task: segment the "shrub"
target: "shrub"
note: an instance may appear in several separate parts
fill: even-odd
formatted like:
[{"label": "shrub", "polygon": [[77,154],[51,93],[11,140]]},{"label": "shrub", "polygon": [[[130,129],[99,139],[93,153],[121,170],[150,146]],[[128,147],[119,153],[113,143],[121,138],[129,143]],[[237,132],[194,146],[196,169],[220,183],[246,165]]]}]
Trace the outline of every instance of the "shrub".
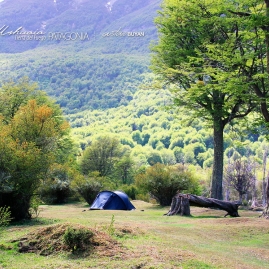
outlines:
[{"label": "shrub", "polygon": [[115,229],[114,225],[115,219],[114,215],[112,215],[111,221],[109,226],[107,230],[109,235],[112,236],[115,234]]},{"label": "shrub", "polygon": [[149,193],[144,194],[146,193],[139,193],[136,195],[136,199],[139,200],[141,200],[146,202],[150,202],[150,197]]},{"label": "shrub", "polygon": [[40,193],[41,199],[45,202],[49,204],[60,204],[66,202],[71,193],[70,182],[71,181],[65,180],[56,179],[52,179],[43,184],[40,189]]},{"label": "shrub", "polygon": [[170,205],[173,197],[177,192],[186,192],[194,190],[199,189],[198,181],[196,180],[191,172],[187,171],[181,166],[169,166],[162,164],[158,163],[148,168],[145,172],[136,176],[136,183],[137,187],[148,192],[152,198],[156,199],[162,206],[166,206]]},{"label": "shrub", "polygon": [[101,190],[103,186],[102,183],[97,181],[93,179],[85,179],[85,180],[81,185],[77,185],[75,189],[85,200],[90,206],[93,202],[96,196]]},{"label": "shrub", "polygon": [[83,197],[84,200],[90,205],[92,204],[96,196],[103,188],[112,189],[110,185],[114,183],[108,182],[108,180],[104,177],[100,177],[100,175],[98,171],[94,172],[90,173],[89,177],[80,175],[78,176],[72,181],[71,186],[73,190]]},{"label": "shrub", "polygon": [[38,218],[40,211],[39,207],[42,202],[38,196],[33,196],[30,203],[30,207],[29,212],[31,216],[31,218]]},{"label": "shrub", "polygon": [[11,219],[11,211],[10,213],[9,207],[0,207],[0,235],[1,233],[2,232],[4,227],[5,227],[10,223]]},{"label": "shrub", "polygon": [[128,195],[128,197],[129,197],[134,200],[136,199],[136,196],[138,191],[135,185],[122,185],[117,189],[120,189]]},{"label": "shrub", "polygon": [[90,243],[89,241],[93,236],[94,235],[93,232],[87,229],[83,228],[76,229],[69,227],[68,228],[64,234],[63,237],[64,242],[73,253],[77,250],[81,250],[85,249],[88,244]]},{"label": "shrub", "polygon": [[52,204],[59,204],[67,202],[67,200],[70,196],[71,194],[71,190],[70,183],[74,176],[73,174],[73,170],[66,164],[65,165],[59,164],[53,164],[49,169],[46,176],[47,178],[43,183],[40,188],[40,195],[42,200],[47,203]]}]

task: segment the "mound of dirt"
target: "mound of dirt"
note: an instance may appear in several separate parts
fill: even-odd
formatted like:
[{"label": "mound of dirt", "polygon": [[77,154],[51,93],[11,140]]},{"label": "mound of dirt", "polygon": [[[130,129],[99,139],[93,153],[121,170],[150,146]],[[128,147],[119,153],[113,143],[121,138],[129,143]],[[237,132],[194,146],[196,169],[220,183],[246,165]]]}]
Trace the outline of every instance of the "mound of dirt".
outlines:
[{"label": "mound of dirt", "polygon": [[118,256],[124,253],[122,246],[115,240],[108,235],[107,233],[89,228],[81,225],[67,224],[57,224],[42,228],[41,228],[29,234],[23,238],[17,240],[13,240],[13,242],[18,242],[19,252],[23,253],[27,253],[31,252],[46,256],[57,253],[66,251],[70,252],[70,250],[64,242],[64,235],[66,231],[70,227],[74,229],[84,229],[88,230],[94,234],[90,237],[83,250],[79,251],[76,253],[85,255],[94,254],[98,256],[109,256],[111,257],[116,255]]}]

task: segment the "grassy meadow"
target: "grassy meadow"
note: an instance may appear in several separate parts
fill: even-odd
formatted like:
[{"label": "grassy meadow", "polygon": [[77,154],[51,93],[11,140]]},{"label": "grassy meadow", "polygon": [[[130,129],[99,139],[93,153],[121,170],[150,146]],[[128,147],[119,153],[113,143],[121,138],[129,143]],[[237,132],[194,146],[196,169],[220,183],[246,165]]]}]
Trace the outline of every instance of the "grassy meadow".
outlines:
[{"label": "grassy meadow", "polygon": [[[229,268],[248,269],[269,268],[269,220],[259,218],[259,213],[240,210],[241,218],[224,218],[225,211],[191,207],[192,217],[170,216],[163,216],[168,212],[169,208],[138,201],[132,201],[137,210],[133,211],[89,211],[88,206],[84,203],[69,204],[56,206],[46,205],[41,206],[40,216],[35,220],[10,226],[4,234],[0,235],[0,268],[16,269],[21,268],[105,268],[153,269],[186,268]],[[51,232],[53,234],[53,228],[65,223],[72,225],[80,225],[88,227],[98,232],[104,232],[110,235],[114,241],[102,248],[100,242],[98,250],[85,255],[77,255],[67,251],[54,252],[50,255],[44,256],[33,253],[18,253],[18,243],[13,239],[26,238],[32,233],[53,225]]]}]

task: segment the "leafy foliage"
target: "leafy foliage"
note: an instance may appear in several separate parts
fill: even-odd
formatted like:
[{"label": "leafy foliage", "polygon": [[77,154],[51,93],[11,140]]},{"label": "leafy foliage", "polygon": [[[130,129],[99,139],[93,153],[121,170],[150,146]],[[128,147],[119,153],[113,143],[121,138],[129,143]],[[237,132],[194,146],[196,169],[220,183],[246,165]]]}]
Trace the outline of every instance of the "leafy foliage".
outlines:
[{"label": "leafy foliage", "polygon": [[8,225],[12,219],[11,217],[11,213],[8,207],[0,207],[0,234],[1,236],[1,231],[2,233],[4,227]]},{"label": "leafy foliage", "polygon": [[104,178],[100,177],[98,172],[94,172],[96,173],[91,173],[89,177],[85,176],[84,177],[82,176],[78,177],[72,181],[72,188],[80,194],[89,205],[91,205],[99,192],[103,189],[106,183]]},{"label": "leafy foliage", "polygon": [[64,234],[63,237],[64,242],[73,253],[77,250],[83,250],[85,247],[85,245],[89,244],[89,240],[94,236],[93,232],[89,230],[84,228],[77,229],[71,228],[73,227],[68,227],[68,228]]},{"label": "leafy foliage", "polygon": [[183,167],[177,166],[167,166],[163,164],[158,163],[146,169],[145,173],[136,176],[136,184],[141,188],[145,190],[163,206],[167,206],[171,204],[172,199],[174,195],[178,192],[188,191],[194,193],[196,188],[197,191],[198,182],[193,176],[191,172],[185,171]]},{"label": "leafy foliage", "polygon": [[[198,165],[206,170],[212,166],[213,160],[213,135],[208,123],[193,117],[182,107],[165,109],[164,104],[168,105],[171,104],[171,95],[169,91],[161,90],[156,90],[144,89],[138,91],[134,96],[133,100],[129,102],[128,106],[110,109],[103,111],[97,110],[81,112],[76,114],[68,115],[67,118],[72,128],[72,135],[76,142],[76,146],[83,150],[100,136],[100,132],[105,135],[110,136],[114,134],[128,151],[134,164],[131,168],[134,172],[141,167],[149,165],[148,161],[155,153],[158,158],[158,161],[163,163],[172,164],[176,163]],[[246,156],[247,152],[252,156],[262,161],[262,155],[257,151],[264,141],[264,137],[260,128],[254,132],[249,126],[255,121],[255,117],[248,117],[245,121],[235,122],[230,126],[226,126],[224,130],[224,140],[225,162],[227,162],[228,151],[234,148],[239,151],[238,143],[240,140],[244,148],[249,148],[249,150],[241,151],[242,156]],[[165,146],[156,148],[156,144],[161,145],[163,136],[171,137],[167,150]],[[162,122],[169,122],[170,128],[166,129]],[[138,111],[143,111],[140,116],[136,116]],[[82,126],[76,128],[78,120]],[[136,139],[139,134],[140,140]]]},{"label": "leafy foliage", "polygon": [[[254,21],[249,20],[248,16],[258,17],[265,12],[264,8],[255,1],[213,1],[209,0],[202,3],[182,0],[181,1],[165,0],[162,6],[162,10],[156,20],[159,36],[159,42],[153,47],[152,70],[162,79],[164,84],[168,84],[174,94],[175,104],[187,107],[197,116],[212,122],[214,133],[214,144],[213,167],[211,197],[222,200],[223,156],[223,135],[224,127],[235,119],[241,119],[256,109],[258,104],[257,97],[261,98],[260,103],[263,108],[262,112],[266,110],[266,103],[263,99],[267,94],[264,77],[260,73],[265,73],[264,63],[266,56],[265,45],[256,45],[265,43],[263,30],[265,25],[257,27]],[[245,11],[237,13],[237,10]],[[264,75],[268,78],[268,74]]]},{"label": "leafy foliage", "polygon": [[[22,65],[20,69],[17,64],[17,58],[8,58],[7,61],[10,61],[9,73],[0,75],[0,80],[5,81],[8,79],[18,80],[25,75],[32,81],[38,81],[39,86],[57,101],[65,113],[72,113],[89,109],[95,109],[116,107],[122,105],[127,105],[132,98],[132,94],[136,91],[141,81],[145,80],[144,73],[149,72],[148,65],[149,64],[148,57],[141,57],[139,54],[126,57],[125,55],[89,55],[86,51],[76,52],[71,50],[67,62],[62,60],[66,52],[56,50],[51,52],[54,56],[52,60],[50,54],[40,49],[34,56],[34,60],[29,62],[29,54],[21,55]],[[48,55],[45,60],[42,59],[44,53]],[[6,58],[3,54],[2,59]]]},{"label": "leafy foliage", "polygon": [[101,177],[108,176],[112,174],[115,165],[123,153],[120,150],[120,145],[119,141],[115,138],[113,138],[102,136],[95,142],[86,149],[82,158],[81,163],[81,169],[84,175],[86,175],[90,172],[98,171]]},{"label": "leafy foliage", "polygon": [[46,174],[46,178],[43,182],[39,188],[39,192],[38,190],[40,196],[43,201],[49,204],[61,204],[67,201],[71,194],[71,187],[70,185],[73,178],[70,172],[70,168],[67,167],[67,165],[56,164],[52,164],[54,165],[51,165]]},{"label": "leafy foliage", "polygon": [[[31,89],[33,85],[28,84],[24,80],[17,85],[10,83],[6,84],[0,91],[3,96],[8,92],[8,99],[5,100],[10,103],[5,107],[14,107],[15,103],[18,107],[9,111],[3,108],[0,123],[0,170],[9,177],[1,179],[0,206],[9,206],[13,219],[18,220],[31,217],[29,211],[31,198],[40,185],[40,178],[44,179],[48,168],[58,159],[61,154],[60,144],[59,142],[61,138],[67,135],[69,126],[61,116],[61,111],[43,94],[39,94],[36,99],[30,99],[34,97],[28,93],[28,89]],[[26,101],[22,97],[22,92],[26,93]],[[73,145],[70,145],[69,150],[70,152]]]}]

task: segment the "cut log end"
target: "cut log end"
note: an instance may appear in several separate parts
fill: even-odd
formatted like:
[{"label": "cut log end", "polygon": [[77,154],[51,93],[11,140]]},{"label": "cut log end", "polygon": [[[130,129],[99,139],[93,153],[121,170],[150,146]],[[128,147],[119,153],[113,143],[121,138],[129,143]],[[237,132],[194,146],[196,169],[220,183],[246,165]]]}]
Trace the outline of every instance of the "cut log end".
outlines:
[{"label": "cut log end", "polygon": [[269,205],[267,205],[264,209],[262,213],[259,217],[262,218],[269,219]]}]

